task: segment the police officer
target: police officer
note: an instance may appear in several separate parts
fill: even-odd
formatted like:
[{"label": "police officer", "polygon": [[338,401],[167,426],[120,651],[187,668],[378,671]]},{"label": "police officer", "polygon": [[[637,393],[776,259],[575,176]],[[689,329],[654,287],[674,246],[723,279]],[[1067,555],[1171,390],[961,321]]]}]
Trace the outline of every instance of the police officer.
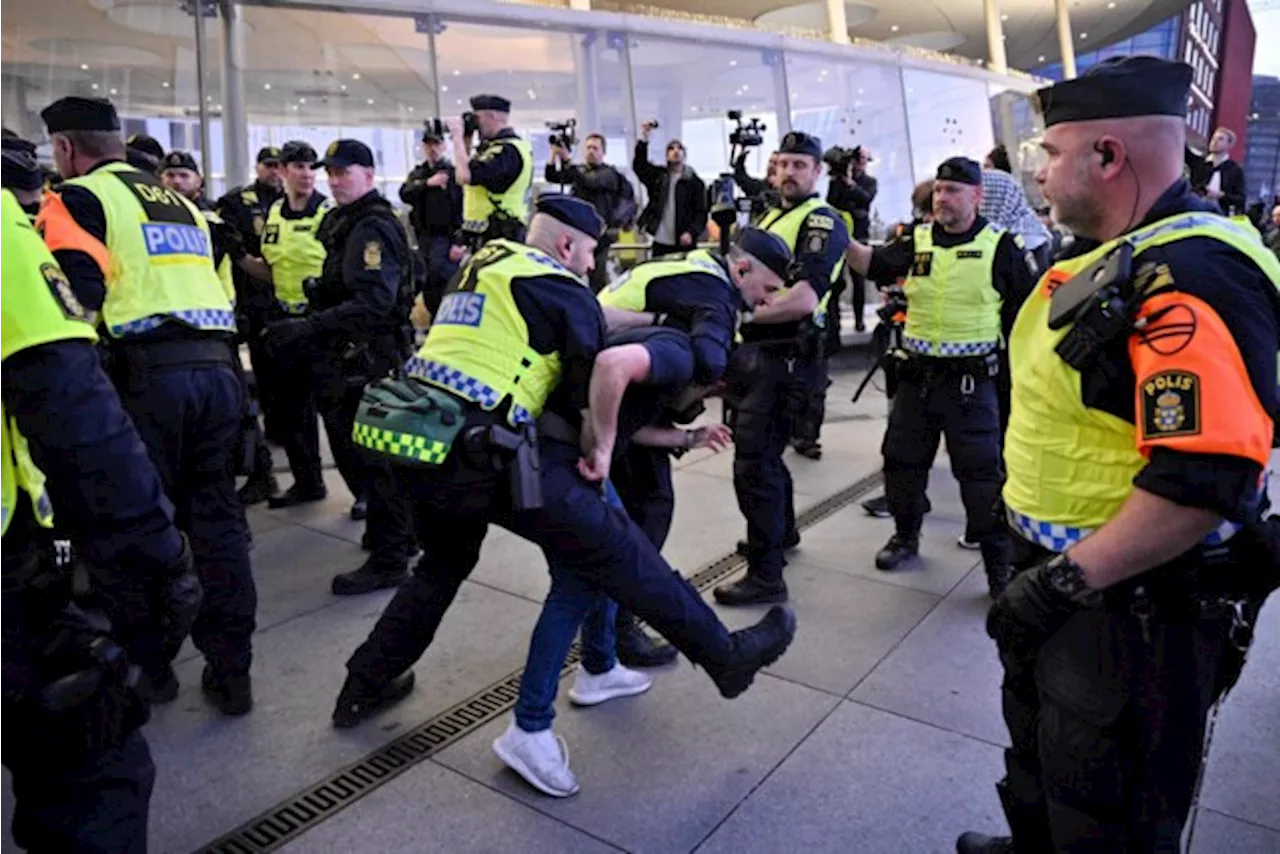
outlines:
[{"label": "police officer", "polygon": [[463,230],[456,236],[451,258],[459,262],[464,251],[473,249],[492,239],[501,238],[519,241],[524,238],[533,178],[533,158],[530,144],[509,127],[510,101],[495,95],[479,95],[470,100],[480,141],[473,156],[468,150],[471,135],[462,120],[451,120],[448,125],[453,144],[457,183],[463,186]]},{"label": "police officer", "polygon": [[[274,297],[269,324],[288,318],[304,318],[309,310],[304,283],[321,275],[326,251],[318,236],[319,225],[333,206],[331,200],[314,189],[317,154],[307,142],[291,141],[282,146],[280,157],[283,168],[284,196],[275,200],[269,208],[261,239],[262,258],[269,267]],[[309,365],[303,353],[296,348],[286,348],[277,352],[266,351],[272,365],[269,382],[276,385],[281,439],[295,480],[288,490],[268,498],[268,507],[279,508],[323,500],[328,495],[322,476],[316,404]],[[347,483],[358,503],[362,496],[353,483]],[[364,508],[353,506],[352,516],[363,518]],[[270,344],[264,326],[263,337],[264,347]]]},{"label": "police officer", "polygon": [[[756,228],[745,228],[739,234],[727,257],[716,252],[696,250],[683,256],[670,256],[640,264],[599,294],[609,332],[645,326],[669,326],[686,332],[692,360],[690,375],[664,380],[666,384],[678,382],[713,383],[725,372],[739,313],[767,304],[788,277],[792,251],[779,236]],[[633,477],[615,481],[627,511],[660,550],[670,528],[674,499],[651,500],[650,493],[670,496],[670,467],[665,453],[636,448],[627,467]],[[676,657],[672,648],[655,646],[627,611],[618,608],[616,622],[618,659],[628,667],[652,667],[667,663]],[[631,489],[631,480],[649,484],[649,489]]]},{"label": "police officer", "polygon": [[[4,765],[11,770],[15,800],[12,831],[16,844],[31,851],[145,852],[149,800],[156,770],[139,727],[149,716],[146,681],[117,645],[178,648],[199,609],[200,589],[184,539],[172,524],[159,475],[98,362],[95,333],[64,274],[9,191],[0,192],[0,255],[5,292],[0,330],[3,402],[0,406],[0,529],[3,533],[3,661]],[[69,571],[55,563],[49,538],[56,503],[59,526],[96,568],[91,581],[107,612],[91,616],[72,601]],[[103,615],[111,620],[110,632],[102,627]]]},{"label": "police officer", "polygon": [[126,162],[138,169],[145,172],[158,174],[165,155],[164,149],[158,140],[148,134],[131,134],[126,141]]},{"label": "police officer", "polygon": [[451,238],[460,231],[462,225],[463,191],[456,179],[453,165],[443,157],[443,139],[428,126],[422,137],[425,160],[413,169],[399,191],[400,199],[410,207],[409,222],[415,232],[419,252],[426,264],[426,280],[422,294],[424,305],[434,316],[447,285],[457,269],[457,263],[450,258]]},{"label": "police officer", "polygon": [[[195,159],[189,152],[175,150],[168,153],[162,162],[160,177],[163,184],[191,201],[205,216],[212,238],[212,258],[225,291],[233,301],[237,295],[233,275],[247,256],[239,231],[223,220],[205,196],[202,177]],[[239,355],[238,335],[232,342],[232,363],[244,389],[245,403],[236,444],[232,455],[233,469],[236,475],[248,477],[248,483],[238,491],[243,504],[251,504],[255,501],[243,501],[246,497],[261,501],[274,492],[274,488],[267,492],[267,487],[274,483],[271,454],[260,431],[248,381],[244,375]]]},{"label": "police officer", "polygon": [[1017,309],[1034,283],[1035,263],[1017,238],[991,225],[977,213],[982,193],[981,166],[968,158],[954,157],[939,165],[933,189],[933,224],[917,226],[910,239],[903,239],[876,250],[855,241],[849,251],[851,266],[874,279],[906,274],[904,289],[908,305],[902,344],[912,357],[898,367],[898,382],[882,447],[886,492],[897,530],[875,557],[877,569],[890,571],[918,553],[929,473],[943,433],[968,519],[966,536],[980,544],[992,596],[998,595],[1010,578],[1007,536],[996,508],[1001,483],[999,410],[994,381],[999,365],[997,351]]},{"label": "police officer", "polygon": [[8,129],[4,129],[0,147],[2,166],[0,173],[0,186],[11,191],[23,210],[33,221],[38,211],[43,192],[44,174],[36,159],[36,145],[19,137]]},{"label": "police officer", "polygon": [[1274,441],[1280,266],[1271,252],[1195,194],[1181,173],[1191,66],[1143,56],[1108,59],[1080,77],[1038,91],[1047,159],[1036,176],[1056,218],[1078,236],[1072,250],[1049,269],[1017,317],[1010,341],[1012,412],[1004,450],[1008,476],[1004,494],[1021,571],[991,609],[987,624],[1004,666],[1003,707],[1011,738],[1000,795],[1013,837],[966,834],[957,843],[961,854],[1036,851],[1177,851],[1200,769],[1207,714],[1239,674],[1252,617],[1277,576],[1276,557],[1256,552],[1262,477]]},{"label": "police officer", "polygon": [[[109,100],[71,96],[51,104],[41,113],[52,139],[55,164],[65,179],[58,193],[47,195],[38,223],[86,310],[100,312],[122,401],[130,413],[173,502],[177,525],[189,534],[206,599],[191,636],[207,660],[202,686],[214,705],[227,715],[245,714],[251,709],[251,638],[255,625],[256,595],[248,554],[248,529],[243,508],[235,496],[229,456],[239,428],[244,399],[228,344],[235,331],[231,302],[212,264],[209,227],[196,207],[149,175],[125,164],[118,115]],[[168,659],[144,661],[159,700],[172,699],[179,688]]]},{"label": "police officer", "polygon": [[412,263],[405,233],[387,200],[376,190],[373,152],[359,140],[341,139],[329,145],[323,162],[337,207],[325,218],[319,237],[326,253],[308,315],[272,323],[268,328],[267,340],[275,352],[299,352],[310,365],[318,409],[323,418],[336,464],[354,495],[368,498],[367,542],[372,554],[358,570],[336,576],[331,587],[336,595],[357,594],[394,586],[404,579],[410,555],[415,551],[408,506],[397,491],[385,461],[368,462],[351,441],[354,418],[365,385],[389,374],[405,362],[411,348],[408,315],[412,300]]},{"label": "police officer", "polygon": [[[236,294],[237,325],[239,336],[248,347],[250,362],[253,369],[253,387],[263,419],[263,430],[269,440],[281,445],[280,417],[277,402],[279,391],[261,336],[275,304],[269,270],[240,263],[232,271]],[[282,194],[280,151],[276,146],[265,146],[257,152],[256,179],[252,184],[232,189],[216,201],[214,208],[218,215],[238,233],[248,259],[262,258],[261,240],[270,207]],[[273,465],[268,448],[267,453],[256,458],[253,473],[240,491],[241,502],[250,505],[264,501],[279,490],[272,472]]]},{"label": "police officer", "polygon": [[777,154],[777,187],[783,204],[767,213],[758,225],[782,238],[793,250],[795,270],[786,292],[755,312],[741,330],[743,342],[760,344],[765,366],[757,386],[734,408],[731,423],[735,436],[734,485],[740,507],[747,521],[747,538],[738,548],[749,558],[746,578],[714,589],[714,596],[723,605],[741,605],[787,601],[787,590],[782,578],[784,550],[798,544],[791,476],[782,459],[796,419],[807,410],[809,390],[826,369],[822,353],[822,334],[828,290],[841,274],[848,234],[837,212],[820,199],[814,188],[822,172],[822,147],[819,138],[800,132],[787,133]]},{"label": "police officer", "polygon": [[782,654],[794,633],[794,615],[776,607],[757,626],[730,635],[694,589],[674,572],[621,509],[608,507],[585,481],[607,478],[614,439],[606,424],[593,425],[584,444],[576,424],[587,403],[590,373],[605,334],[599,305],[584,284],[603,223],[588,204],[564,195],[540,198],[526,244],[492,240],[468,261],[419,352],[405,367],[419,398],[414,410],[443,413],[432,421],[417,420],[421,435],[379,438],[370,430],[365,441],[408,456],[396,472],[401,486],[409,490],[424,556],[395,595],[365,643],[352,656],[334,714],[335,726],[350,727],[407,695],[413,686],[412,664],[424,653],[460,586],[475,565],[489,524],[497,523],[544,549],[565,571],[598,588],[649,623],[708,672],[726,697],[746,691],[757,670]]}]

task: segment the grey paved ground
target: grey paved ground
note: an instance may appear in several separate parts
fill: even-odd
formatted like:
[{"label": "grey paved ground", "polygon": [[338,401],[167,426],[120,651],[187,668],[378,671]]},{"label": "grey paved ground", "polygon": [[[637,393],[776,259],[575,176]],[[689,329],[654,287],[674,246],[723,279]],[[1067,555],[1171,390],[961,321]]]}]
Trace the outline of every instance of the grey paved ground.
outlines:
[{"label": "grey paved ground", "polygon": [[[801,627],[792,650],[737,701],[722,701],[705,675],[683,662],[660,674],[649,694],[582,712],[559,703],[556,729],[567,741],[583,791],[564,802],[541,797],[501,765],[488,746],[507,723],[506,717],[478,730],[288,845],[290,854],[305,852],[948,852],[960,830],[1003,827],[994,789],[1006,736],[999,716],[997,660],[981,625],[987,601],[976,555],[956,547],[964,515],[944,456],[930,488],[933,502],[919,567],[890,575],[875,572],[871,556],[890,534],[890,522],[865,518],[855,504],[807,530],[787,573]],[[406,704],[354,733],[332,731],[328,719],[347,658],[391,594],[341,600],[328,594],[329,577],[361,562],[360,527],[344,518],[350,500],[330,471],[331,498],[322,505],[288,511],[252,510],[261,609],[255,668],[257,707],[246,719],[220,720],[199,697],[199,660],[188,657],[179,669],[184,688],[177,703],[158,710],[147,730],[160,768],[152,814],[152,851],[189,852],[521,666],[548,579],[538,551],[496,528],[429,652],[417,667],[419,688]],[[1194,847],[1195,852],[1280,853],[1280,607],[1266,611],[1254,656],[1219,720]],[[831,391],[825,460],[815,463],[788,455],[801,508],[814,503],[876,469],[886,403],[874,390],[856,407],[847,402],[860,373],[841,373]],[[732,493],[728,455],[686,457],[677,475],[677,518],[666,556],[687,573],[730,550],[744,529]],[[758,611],[719,609],[733,627],[754,621]],[[6,826],[11,798],[5,781]]]}]

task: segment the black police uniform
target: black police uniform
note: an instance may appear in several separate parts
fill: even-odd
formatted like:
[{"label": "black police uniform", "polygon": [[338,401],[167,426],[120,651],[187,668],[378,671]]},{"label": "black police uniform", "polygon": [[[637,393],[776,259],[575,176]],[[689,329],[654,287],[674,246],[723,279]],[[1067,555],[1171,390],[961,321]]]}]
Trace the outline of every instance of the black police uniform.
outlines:
[{"label": "black police uniform", "polygon": [[[248,346],[254,377],[254,387],[262,412],[266,436],[279,444],[283,434],[278,402],[279,390],[261,335],[275,306],[271,283],[257,279],[237,266],[232,272],[236,293],[237,326],[241,337]],[[282,190],[256,179],[252,184],[232,189],[216,201],[214,209],[223,220],[236,230],[246,253],[254,257],[261,257],[261,239],[268,212],[275,200],[281,197]],[[257,163],[279,163],[280,150],[269,145],[258,152]]]},{"label": "black police uniform", "polygon": [[[20,492],[4,538],[1,631],[3,635],[3,764],[12,772],[14,841],[26,850],[145,854],[148,810],[156,770],[140,727],[148,718],[145,682],[135,683],[124,659],[120,669],[107,669],[98,689],[60,713],[49,710],[46,690],[56,680],[93,666],[87,644],[115,640],[132,653],[180,644],[199,603],[199,588],[192,578],[191,557],[172,521],[162,482],[88,339],[55,341],[17,351],[4,359],[1,389],[5,414],[27,440],[32,458],[46,476],[59,528],[95,569],[91,580],[114,630],[110,638],[71,602],[69,570],[54,567],[47,530],[38,526],[30,500]],[[70,318],[84,310],[64,295],[58,299]],[[161,631],[162,619],[171,619],[174,632]],[[5,251],[15,251],[6,234]]]},{"label": "black police uniform", "polygon": [[[876,557],[876,568],[889,571],[918,552],[919,533],[927,507],[928,476],[943,433],[967,514],[966,539],[979,543],[993,596],[1009,581],[1009,545],[998,505],[1002,482],[999,408],[994,380],[998,363],[995,351],[980,357],[941,357],[914,353],[897,367],[898,382],[883,443],[886,496],[896,522],[896,533]],[[1001,328],[1006,341],[1017,311],[1035,284],[1035,263],[1008,232],[1001,234],[994,254],[991,285],[1002,297]],[[914,236],[907,236],[875,250],[867,273],[874,281],[909,275],[916,260]],[[954,235],[935,223],[932,227],[932,242],[939,248],[955,248],[971,242],[989,223],[979,215],[967,231]],[[981,185],[980,166],[964,158],[952,158],[941,165],[938,178]]]},{"label": "black police uniform", "polygon": [[[539,431],[541,509],[514,510],[509,472],[494,468],[492,452],[465,441],[456,441],[442,464],[419,469],[396,468],[398,482],[409,494],[423,554],[409,581],[402,584],[369,636],[348,661],[349,674],[335,707],[334,724],[348,728],[408,694],[414,682],[410,669],[428,647],[448,607],[477,562],[489,524],[498,524],[544,549],[551,560],[600,589],[646,621],[710,674],[726,697],[743,692],[759,668],[781,655],[794,633],[794,615],[776,607],[755,627],[730,634],[693,588],[664,561],[652,543],[620,509],[606,505],[598,489],[585,482],[576,471],[581,452],[578,437],[552,438]],[[588,289],[560,274],[515,279],[510,285],[515,304],[528,325],[528,345],[539,353],[560,353],[562,377],[547,399],[544,410],[572,429],[587,406],[590,376],[605,335],[602,312]],[[554,217],[585,233],[598,236],[602,226],[590,206],[571,198],[558,196],[539,199],[538,213]],[[468,425],[505,424],[510,399],[489,412],[472,403],[463,404]]]},{"label": "black police uniform", "polygon": [[19,137],[11,131],[4,129],[0,145],[0,156],[2,156],[2,168],[0,168],[0,187],[27,194],[37,194],[32,202],[20,202],[24,211],[33,221],[39,209],[40,199],[38,192],[42,189],[44,182],[44,174],[36,159],[36,145]]},{"label": "black police uniform", "polygon": [[[469,161],[470,185],[482,187],[496,194],[508,191],[520,177],[525,165],[519,151],[514,145],[506,144],[492,145],[501,141],[519,139],[519,135],[511,128],[504,128],[492,137],[482,140],[480,145],[489,149],[483,157],[472,157]],[[487,229],[479,235],[462,229],[454,237],[454,243],[472,250],[490,240],[500,238],[523,241],[526,233],[526,223],[498,212],[489,217]],[[491,95],[482,95],[470,99],[471,108],[477,110],[493,110],[509,114],[511,105],[507,99]]]},{"label": "black police uniform", "polygon": [[[1068,360],[1055,350],[1013,349],[1013,419],[1005,453],[1008,462],[1029,437],[1017,434],[1029,391],[1019,386],[1022,356],[1064,360],[1052,370],[1078,372],[1078,400],[1062,410],[1077,418],[1105,412],[1114,424],[1129,424],[1146,460],[1132,479],[1133,487],[1183,507],[1209,510],[1226,523],[1187,553],[1098,591],[1071,555],[1089,539],[1065,527],[1043,531],[1016,524],[1019,574],[993,607],[987,623],[1004,667],[1003,708],[1012,746],[1006,751],[1006,776],[997,786],[1013,836],[994,838],[967,832],[957,843],[960,854],[1005,854],[1026,851],[1180,851],[1183,826],[1194,802],[1209,711],[1238,678],[1258,610],[1279,581],[1275,515],[1261,522],[1266,506],[1261,476],[1274,442],[1280,305],[1276,290],[1280,272],[1211,234],[1234,231],[1212,204],[1195,196],[1187,182],[1178,179],[1127,232],[1136,248],[1129,278],[1165,278],[1120,311],[1130,321],[1140,310],[1150,321],[1141,332],[1126,324],[1101,337],[1090,358]],[[1083,76],[1039,91],[1046,125],[1139,116],[1185,117],[1192,68],[1151,57],[1122,57],[1098,64]],[[1150,225],[1164,232],[1195,227],[1201,234],[1152,243]],[[1071,246],[1071,257],[1095,251],[1100,243],[1082,236]],[[1071,484],[1045,484],[1044,489],[1057,499]],[[1115,150],[1100,146],[1102,162],[1114,162]],[[1167,533],[1152,529],[1136,535],[1158,539]],[[1054,294],[1070,293],[1064,279]],[[1088,308],[1074,322],[1090,322]],[[1177,377],[1184,385],[1156,384]]]},{"label": "black police uniform", "polygon": [[[324,422],[335,462],[353,495],[368,499],[367,544],[372,554],[359,571],[338,575],[332,589],[339,595],[366,592],[396,584],[403,578],[410,555],[415,551],[408,506],[397,491],[388,466],[380,460],[366,458],[352,443],[353,422],[365,385],[401,368],[412,344],[408,316],[412,294],[412,264],[407,238],[388,201],[374,189],[359,199],[333,209],[322,222],[318,236],[327,250],[322,274],[309,299],[310,314],[304,319],[282,321],[269,327],[268,338],[278,349],[288,349],[287,338],[299,342],[311,366],[317,407]],[[372,152],[356,140],[339,140],[319,166],[373,166]]]},{"label": "black police uniform", "polygon": [[[781,574],[785,565],[784,551],[798,544],[792,478],[782,458],[796,422],[808,410],[810,390],[825,372],[820,329],[810,317],[795,321],[772,324],[745,323],[741,329],[742,341],[759,345],[764,361],[763,375],[733,410],[730,420],[735,440],[734,485],[740,508],[747,521],[747,577],[737,582],[716,588],[714,595],[722,605],[785,601],[788,594]],[[796,282],[807,282],[821,303],[830,286],[833,271],[842,265],[849,238],[842,220],[834,210],[824,206],[822,216],[806,216],[793,247]],[[821,145],[816,139],[807,136],[802,153],[821,159]],[[786,210],[775,209],[760,222],[761,227],[786,215]],[[814,194],[793,203],[788,210],[818,196]]]},{"label": "black police uniform", "polygon": [[[453,165],[444,159],[435,163],[423,162],[412,170],[399,191],[400,199],[410,207],[409,222],[415,233],[419,252],[426,265],[426,278],[421,293],[425,307],[434,316],[448,284],[459,266],[449,258],[453,237],[462,227],[462,189],[455,179]],[[427,187],[426,182],[441,171],[448,175],[448,182],[445,187]],[[440,141],[429,134],[424,134],[423,142]]]},{"label": "black police uniform", "polygon": [[[229,350],[230,334],[200,330],[181,322],[167,321],[149,331],[112,340],[109,345],[117,387],[126,410],[131,414],[174,506],[177,525],[189,535],[206,597],[190,636],[207,661],[203,684],[212,701],[226,714],[240,715],[251,709],[250,667],[258,597],[249,559],[249,530],[244,510],[236,494],[230,456],[235,445],[244,408],[243,391]],[[100,312],[106,297],[106,280],[96,260],[78,249],[55,249],[54,253],[82,306]],[[72,97],[54,103],[42,113],[51,133],[62,127],[120,129],[113,105],[105,101]],[[99,199],[85,187],[64,183],[59,190],[66,212],[85,234],[108,246],[106,214]],[[168,661],[142,662],[153,682],[160,687],[176,680]],[[96,165],[94,170],[114,161],[107,159]]]}]

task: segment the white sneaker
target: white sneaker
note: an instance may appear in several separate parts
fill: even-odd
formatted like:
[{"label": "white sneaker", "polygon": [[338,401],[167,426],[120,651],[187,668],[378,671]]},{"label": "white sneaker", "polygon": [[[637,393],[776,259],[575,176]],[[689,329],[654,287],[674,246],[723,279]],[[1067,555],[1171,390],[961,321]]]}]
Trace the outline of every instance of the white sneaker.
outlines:
[{"label": "white sneaker", "polygon": [[532,733],[521,730],[513,720],[504,734],[493,742],[492,748],[501,761],[527,781],[532,786],[550,796],[563,798],[576,794],[579,790],[577,779],[569,767],[569,755],[565,741],[549,729]]},{"label": "white sneaker", "polygon": [[611,670],[603,674],[592,675],[579,665],[574,686],[569,692],[569,696],[574,705],[585,706],[596,705],[613,699],[641,694],[648,690],[653,684],[652,677],[644,673],[627,668],[620,664],[616,664]]},{"label": "white sneaker", "polygon": [[980,549],[980,543],[973,541],[969,541],[966,536],[962,535],[957,539],[957,544],[960,548],[968,550],[976,550]]}]

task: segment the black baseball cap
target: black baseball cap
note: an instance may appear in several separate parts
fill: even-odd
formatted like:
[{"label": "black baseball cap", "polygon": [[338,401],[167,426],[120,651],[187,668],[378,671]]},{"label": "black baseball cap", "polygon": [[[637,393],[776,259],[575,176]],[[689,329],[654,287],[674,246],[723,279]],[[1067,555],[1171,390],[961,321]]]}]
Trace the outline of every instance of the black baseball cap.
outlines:
[{"label": "black baseball cap", "polygon": [[792,258],[792,252],[783,239],[776,234],[756,227],[746,227],[741,230],[735,242],[737,248],[755,257],[769,269],[785,281],[788,277]]},{"label": "black baseball cap", "polygon": [[536,203],[536,212],[548,215],[565,224],[593,238],[598,240],[605,229],[605,224],[593,206],[577,198],[564,194],[553,193],[540,196]]},{"label": "black baseball cap", "polygon": [[979,163],[969,158],[956,156],[945,160],[937,170],[936,179],[977,186],[982,186],[982,169]]},{"label": "black baseball cap", "polygon": [[798,154],[809,155],[821,161],[823,151],[820,138],[801,131],[792,131],[785,135],[778,150],[778,154]]},{"label": "black baseball cap", "polygon": [[161,166],[161,171],[168,169],[187,169],[195,172],[199,174],[200,170],[194,158],[189,152],[178,150],[174,150],[164,157]]},{"label": "black baseball cap", "polygon": [[70,131],[119,131],[121,127],[118,115],[113,104],[105,98],[74,96],[69,96],[57,100],[40,112],[49,134]]},{"label": "black baseball cap", "polygon": [[275,146],[264,146],[258,151],[256,161],[259,164],[269,163],[279,164],[281,161],[281,152],[279,148]]},{"label": "black baseball cap", "polygon": [[339,139],[330,144],[326,150],[325,158],[316,165],[320,167],[344,168],[354,165],[375,168],[375,163],[373,153],[369,147],[359,140],[349,139]]}]

